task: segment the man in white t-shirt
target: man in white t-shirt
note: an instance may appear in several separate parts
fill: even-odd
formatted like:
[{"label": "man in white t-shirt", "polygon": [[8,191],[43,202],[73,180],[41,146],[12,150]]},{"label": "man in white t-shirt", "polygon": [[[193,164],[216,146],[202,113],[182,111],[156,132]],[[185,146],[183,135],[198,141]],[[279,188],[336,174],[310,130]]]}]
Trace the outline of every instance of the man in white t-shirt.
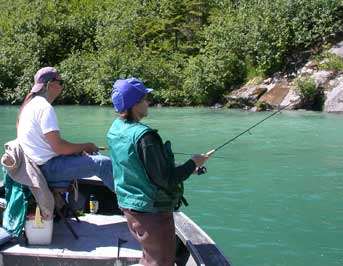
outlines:
[{"label": "man in white t-shirt", "polygon": [[63,81],[58,71],[52,67],[44,67],[35,74],[34,83],[35,83],[30,92],[26,97],[20,109],[17,121],[17,128],[18,140],[25,154],[34,162],[39,165],[50,186],[61,187],[69,186],[70,180],[93,176],[95,175],[103,180],[104,184],[113,190],[114,185],[111,162],[110,158],[105,156],[92,154],[98,152],[99,148],[92,143],[84,143],[78,144],[69,142],[61,138],[57,118],[54,109],[51,104],[61,93],[63,88]]}]

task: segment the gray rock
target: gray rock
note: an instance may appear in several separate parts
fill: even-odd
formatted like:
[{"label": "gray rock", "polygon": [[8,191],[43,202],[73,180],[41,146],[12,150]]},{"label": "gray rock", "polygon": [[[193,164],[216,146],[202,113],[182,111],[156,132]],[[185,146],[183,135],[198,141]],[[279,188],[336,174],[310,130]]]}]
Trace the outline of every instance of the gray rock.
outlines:
[{"label": "gray rock", "polygon": [[343,81],[343,75],[340,75],[334,79],[330,80],[328,83],[327,91],[328,90],[332,90],[334,87],[339,86],[337,85]]},{"label": "gray rock", "polygon": [[228,96],[229,99],[239,99],[239,98],[243,99],[247,99],[256,100],[260,95],[261,94],[260,90],[262,89],[263,93],[264,92],[268,89],[264,89],[263,86],[251,85],[247,86],[245,86],[241,88],[238,90],[231,92]]},{"label": "gray rock", "polygon": [[334,72],[333,71],[329,71],[324,70],[316,72],[312,74],[312,76],[316,84],[316,87],[322,87],[329,82],[330,79],[334,76]]},{"label": "gray rock", "polygon": [[260,102],[264,102],[272,106],[277,106],[282,102],[284,98],[288,93],[289,89],[289,85],[287,80],[285,79],[279,79],[277,83],[273,84],[273,87],[260,97],[259,100]]},{"label": "gray rock", "polygon": [[[325,59],[319,63],[315,60],[307,62],[302,68],[288,75],[284,75],[280,73],[276,73],[271,77],[264,80],[258,85],[247,84],[239,89],[230,93],[226,98],[228,102],[227,106],[231,108],[244,108],[254,112],[264,110],[264,108],[286,107],[286,109],[294,110],[295,109],[303,108],[312,103],[305,103],[306,99],[301,98],[296,89],[295,81],[299,78],[311,77],[315,81],[318,97],[325,96],[325,102],[322,111],[333,112],[343,112],[343,75],[342,71],[331,71],[323,70],[317,71],[321,64],[327,63],[329,59]],[[343,58],[343,42],[341,42],[329,50],[330,53],[335,54]],[[316,99],[316,101],[320,101],[323,99]],[[318,104],[320,102],[312,104]]]},{"label": "gray rock", "polygon": [[219,103],[215,103],[212,107],[211,105],[211,108],[216,109],[224,108],[223,107],[223,105]]},{"label": "gray rock", "polygon": [[343,41],[339,43],[330,49],[329,48],[329,53],[336,54],[336,55],[341,57],[342,59],[343,57]]},{"label": "gray rock", "polygon": [[251,108],[248,110],[251,112],[258,112],[258,108],[255,106]]},{"label": "gray rock", "polygon": [[271,84],[272,80],[272,78],[268,78],[264,80],[263,83],[267,85]]},{"label": "gray rock", "polygon": [[287,109],[291,110],[298,109],[299,105],[301,101],[301,99],[299,95],[297,93],[295,89],[295,87],[290,87],[290,88],[287,95],[285,96],[283,100],[280,104],[281,109],[282,108],[287,106],[286,110]]},{"label": "gray rock", "polygon": [[304,67],[302,69],[298,70],[297,74],[300,75],[304,75],[309,74],[309,75],[313,74],[314,70],[310,68]]},{"label": "gray rock", "polygon": [[343,112],[343,80],[341,76],[339,79],[340,80],[336,86],[331,90],[326,92],[326,100],[324,104],[324,111],[329,112]]}]

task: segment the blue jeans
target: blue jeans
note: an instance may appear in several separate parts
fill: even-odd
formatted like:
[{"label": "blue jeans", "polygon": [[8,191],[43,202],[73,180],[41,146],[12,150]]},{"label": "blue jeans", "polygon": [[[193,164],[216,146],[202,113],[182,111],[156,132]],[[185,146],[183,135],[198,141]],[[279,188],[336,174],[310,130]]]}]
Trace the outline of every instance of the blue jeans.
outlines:
[{"label": "blue jeans", "polygon": [[52,158],[43,165],[40,166],[41,171],[47,180],[49,186],[60,187],[65,187],[69,186],[70,182],[75,179],[80,179],[88,177],[95,176],[99,177],[107,187],[114,191],[114,180],[113,176],[111,159],[109,157],[101,155],[92,155],[88,156],[76,155],[63,155]]}]

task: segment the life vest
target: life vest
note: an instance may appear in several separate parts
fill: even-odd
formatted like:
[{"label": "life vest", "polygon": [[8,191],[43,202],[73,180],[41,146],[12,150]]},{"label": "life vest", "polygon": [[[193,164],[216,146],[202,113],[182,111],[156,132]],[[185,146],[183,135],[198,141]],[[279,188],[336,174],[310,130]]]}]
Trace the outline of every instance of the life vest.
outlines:
[{"label": "life vest", "polygon": [[[182,183],[167,189],[161,187],[154,183],[148,176],[136,150],[136,144],[143,135],[148,132],[155,132],[153,129],[141,123],[131,122],[118,118],[113,123],[107,135],[109,144],[115,182],[115,191],[117,195],[118,205],[123,208],[131,209],[146,212],[171,211],[180,204],[183,194],[184,189]],[[164,149],[165,155],[170,166],[175,167],[174,155],[171,150],[170,142],[166,142],[164,146],[159,135],[156,133]]]}]

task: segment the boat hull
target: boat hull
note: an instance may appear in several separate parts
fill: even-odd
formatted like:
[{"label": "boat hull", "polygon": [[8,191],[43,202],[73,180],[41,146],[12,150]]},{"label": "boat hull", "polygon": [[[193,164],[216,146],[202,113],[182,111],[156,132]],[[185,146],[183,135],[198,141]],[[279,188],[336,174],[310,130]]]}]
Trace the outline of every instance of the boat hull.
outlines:
[{"label": "boat hull", "polygon": [[[27,245],[23,238],[16,243],[12,241],[2,246],[0,252],[0,266],[41,266],[45,265],[54,266],[84,266],[131,265],[137,263],[142,254],[139,243],[133,238],[128,229],[126,220],[116,204],[115,194],[109,191],[97,178],[79,181],[78,202],[73,202],[74,196],[69,194],[69,202],[75,207],[82,208],[86,215],[79,217],[80,223],[73,218],[67,218],[80,239],[75,239],[64,223],[60,221],[54,223],[53,240],[50,245],[41,246]],[[230,263],[214,242],[201,228],[182,212],[174,212],[177,241],[177,265],[183,265],[192,266],[196,265],[217,266],[230,266]],[[99,200],[99,214],[88,214],[87,201],[91,193]]]}]

